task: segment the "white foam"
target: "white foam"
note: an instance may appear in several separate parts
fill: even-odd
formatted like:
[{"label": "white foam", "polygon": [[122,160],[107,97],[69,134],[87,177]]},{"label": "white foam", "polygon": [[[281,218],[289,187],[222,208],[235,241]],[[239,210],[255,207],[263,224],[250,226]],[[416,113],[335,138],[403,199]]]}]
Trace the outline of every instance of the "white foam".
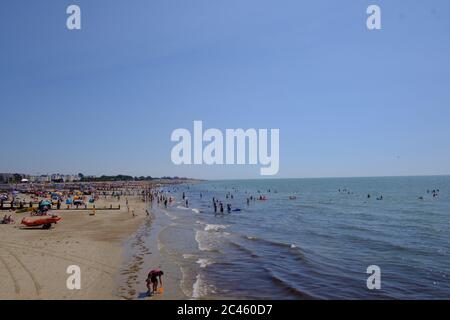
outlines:
[{"label": "white foam", "polygon": [[207,295],[207,286],[205,282],[202,279],[199,273],[196,277],[196,280],[194,284],[193,285],[193,290],[192,297],[196,299],[200,298],[203,296]]},{"label": "white foam", "polygon": [[193,208],[192,211],[198,214],[201,213],[201,210],[196,208]]},{"label": "white foam", "polygon": [[205,234],[205,232],[203,231],[197,230],[196,232],[195,239],[198,244],[198,246],[199,250],[204,251],[209,251],[211,250],[206,243]]},{"label": "white foam", "polygon": [[191,209],[182,206],[178,206],[175,208],[185,210],[189,210]]},{"label": "white foam", "polygon": [[212,264],[213,262],[210,260],[205,258],[201,258],[196,261],[200,266],[200,268],[206,268],[207,266]]},{"label": "white foam", "polygon": [[174,220],[178,218],[173,214],[171,213],[167,210],[162,210],[165,214],[165,215],[171,219],[172,220]]},{"label": "white foam", "polygon": [[291,244],[290,248],[296,248],[298,247],[293,244]]},{"label": "white foam", "polygon": [[157,245],[158,251],[161,251],[164,246],[159,240],[158,238],[157,241]]},{"label": "white foam", "polygon": [[207,231],[219,231],[227,228],[229,226],[227,225],[223,225],[207,224],[204,230]]},{"label": "white foam", "polygon": [[191,254],[184,254],[182,255],[184,259],[190,259],[195,257],[195,255]]}]

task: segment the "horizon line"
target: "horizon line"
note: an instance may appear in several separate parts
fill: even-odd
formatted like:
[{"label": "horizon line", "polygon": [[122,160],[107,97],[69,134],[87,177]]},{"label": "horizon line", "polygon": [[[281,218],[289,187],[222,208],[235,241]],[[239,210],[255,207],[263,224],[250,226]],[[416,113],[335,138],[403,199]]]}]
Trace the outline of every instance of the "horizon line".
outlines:
[{"label": "horizon line", "polygon": [[[164,175],[160,176],[144,175],[136,175],[120,173],[121,174],[117,174],[83,175],[86,177],[94,177],[99,178],[103,176],[129,176],[134,178],[147,177],[151,177],[156,180],[157,179],[161,179],[169,177],[174,178],[176,177],[180,179],[195,180],[218,181],[246,180],[270,180],[305,179],[346,179],[355,178],[385,178],[408,177],[443,177],[450,176],[450,173],[438,174],[423,174],[401,175],[376,175],[372,176],[368,175],[356,176],[326,176],[304,177],[267,177],[269,176],[250,178],[204,178],[181,176],[176,176]],[[55,173],[49,173],[45,174],[36,174],[36,176],[40,176],[63,175],[79,175],[77,174]],[[0,172],[0,174],[11,174],[28,175],[33,176],[34,174],[14,172]]]},{"label": "horizon line", "polygon": [[[275,177],[271,178],[267,177],[261,178],[231,178],[209,179],[202,179],[200,180],[219,181],[245,180],[277,180],[300,179],[336,179],[367,178],[388,178],[411,177],[449,177],[450,174],[416,174],[412,175],[390,175],[368,176],[334,176],[300,177],[292,177],[288,178],[284,177]],[[196,177],[192,179],[197,179]]]}]

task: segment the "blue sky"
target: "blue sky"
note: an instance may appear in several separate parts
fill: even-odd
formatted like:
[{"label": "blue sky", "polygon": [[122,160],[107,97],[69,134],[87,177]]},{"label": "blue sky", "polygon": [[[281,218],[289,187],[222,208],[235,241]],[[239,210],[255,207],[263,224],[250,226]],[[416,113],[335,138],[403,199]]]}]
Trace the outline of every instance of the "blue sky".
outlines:
[{"label": "blue sky", "polygon": [[[2,150],[0,160],[0,172],[48,173],[53,172],[96,174],[175,175],[205,178],[259,178],[259,166],[174,166],[170,159],[171,148],[170,133],[177,128],[192,128],[194,120],[203,120],[204,128],[280,128],[280,169],[277,177],[306,177],[450,174],[450,18],[450,1],[315,1],[217,0],[49,1],[4,0],[0,2],[0,94]],[[369,31],[366,27],[366,9],[369,4],[378,4],[382,11],[382,31]],[[66,7],[78,3],[82,12],[82,31],[66,30]]]}]

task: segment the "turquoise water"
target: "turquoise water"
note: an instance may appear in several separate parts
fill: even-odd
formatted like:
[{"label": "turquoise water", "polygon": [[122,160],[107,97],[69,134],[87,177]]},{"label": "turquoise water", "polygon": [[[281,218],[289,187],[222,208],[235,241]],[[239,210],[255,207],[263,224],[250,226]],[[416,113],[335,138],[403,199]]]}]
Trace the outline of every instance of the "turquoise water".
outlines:
[{"label": "turquoise water", "polygon": [[[373,299],[423,299],[450,298],[450,176],[426,177],[345,178],[227,181],[216,181],[168,188],[177,201],[169,208],[159,210],[167,215],[167,227],[160,237],[161,242],[182,270],[184,275],[182,286],[187,294],[196,298],[209,298],[300,299],[304,298]],[[367,275],[366,270],[370,264],[381,267],[381,290],[369,290],[366,285]],[[213,197],[242,211],[215,215],[212,205]],[[267,201],[245,201],[250,196],[266,195]],[[189,209],[183,207],[181,196],[182,191],[189,198]],[[226,199],[227,193],[234,196]]]}]

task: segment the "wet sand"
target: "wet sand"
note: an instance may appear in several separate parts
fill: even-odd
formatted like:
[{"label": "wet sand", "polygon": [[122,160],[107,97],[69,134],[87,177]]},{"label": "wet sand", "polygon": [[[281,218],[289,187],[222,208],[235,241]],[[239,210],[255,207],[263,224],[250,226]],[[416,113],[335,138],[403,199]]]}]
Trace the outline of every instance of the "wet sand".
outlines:
[{"label": "wet sand", "polygon": [[[120,285],[119,290],[120,296],[125,299],[168,300],[177,300],[188,299],[181,289],[182,274],[179,267],[174,261],[161,253],[163,249],[158,238],[161,227],[157,221],[154,221],[155,215],[151,212],[151,217],[146,219],[136,232],[125,242],[125,256],[124,263],[120,271],[119,280]],[[156,267],[164,271],[163,281],[164,293],[151,296],[147,294],[146,280],[148,272]]]}]

